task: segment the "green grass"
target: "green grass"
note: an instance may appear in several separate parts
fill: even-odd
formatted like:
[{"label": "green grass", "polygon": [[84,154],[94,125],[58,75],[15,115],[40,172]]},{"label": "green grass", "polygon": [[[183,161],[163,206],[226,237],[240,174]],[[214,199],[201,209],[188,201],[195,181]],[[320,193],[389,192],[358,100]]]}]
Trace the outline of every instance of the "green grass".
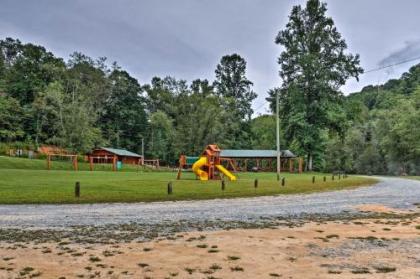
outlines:
[{"label": "green grass", "polygon": [[[323,174],[306,173],[302,174],[282,174],[286,179],[286,186],[282,187],[276,179],[276,173],[237,173],[238,180],[234,182],[226,181],[226,190],[221,191],[221,181],[202,181],[196,180],[194,174],[189,172],[183,173],[182,180],[176,180],[176,172],[127,171],[123,172],[99,171],[78,171],[31,169],[23,169],[23,166],[30,167],[34,160],[10,158],[14,166],[19,165],[21,169],[5,169],[12,164],[6,164],[4,159],[0,157],[0,204],[51,203],[84,203],[107,202],[127,202],[206,199],[244,197],[284,194],[307,193],[321,191],[337,190],[359,186],[373,184],[377,180],[370,178],[351,176],[345,179],[331,181],[331,177],[327,176],[327,182],[322,181]],[[76,180],[81,182],[81,198],[74,198],[74,187]],[[169,181],[173,181],[173,195],[167,195],[167,185]],[[259,184],[257,189],[254,188],[254,178],[259,178]],[[312,184],[312,175],[317,176],[316,183]]]},{"label": "green grass", "polygon": [[401,178],[407,178],[411,179],[420,180],[420,176],[405,176]]},{"label": "green grass", "polygon": [[[19,169],[42,170],[47,170],[47,163],[46,159],[31,159],[15,157],[0,156],[0,169]],[[60,159],[52,159],[51,166],[51,170],[73,170],[73,165],[69,159]],[[112,164],[94,164],[94,169],[101,171],[112,171]],[[143,168],[134,165],[124,164],[121,172],[130,171],[134,171],[143,170]],[[82,171],[86,171],[90,170],[89,163],[85,162],[78,162],[78,169]],[[163,167],[162,170],[166,170]]]}]

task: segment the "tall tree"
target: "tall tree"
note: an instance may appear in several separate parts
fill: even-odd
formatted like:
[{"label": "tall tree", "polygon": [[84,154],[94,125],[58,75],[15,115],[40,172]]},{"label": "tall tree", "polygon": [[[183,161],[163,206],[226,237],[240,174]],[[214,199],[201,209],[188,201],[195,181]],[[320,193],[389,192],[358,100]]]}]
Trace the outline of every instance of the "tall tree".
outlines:
[{"label": "tall tree", "polygon": [[216,77],[214,84],[217,94],[225,99],[227,104],[225,105],[230,109],[234,109],[238,116],[239,121],[245,119],[249,120],[253,112],[251,106],[252,102],[257,96],[255,92],[251,88],[253,84],[246,76],[246,60],[237,54],[223,56],[215,71]]},{"label": "tall tree", "polygon": [[230,148],[249,148],[251,141],[251,130],[249,122],[253,112],[251,105],[253,100],[257,97],[256,93],[251,88],[253,84],[246,76],[246,60],[237,54],[223,56],[215,71],[216,77],[214,84],[216,93],[220,98],[225,112],[224,116],[225,136],[221,145]]},{"label": "tall tree", "polygon": [[312,171],[313,156],[318,153],[323,143],[322,134],[323,130],[342,132],[341,122],[345,115],[342,105],[342,94],[338,90],[351,76],[356,78],[364,71],[359,65],[359,56],[346,53],[347,45],[336,28],[332,19],[326,15],[327,9],[326,4],[316,0],[308,0],[304,9],[299,5],[293,7],[286,28],[278,33],[275,43],[283,46],[284,50],[279,57],[280,70],[279,74],[283,81],[281,89],[281,116],[286,138],[290,142],[294,141],[299,144],[301,149],[306,153],[308,162],[308,169]]},{"label": "tall tree", "polygon": [[9,142],[17,140],[24,140],[24,133],[22,125],[22,121],[24,118],[24,113],[18,101],[13,98],[5,96],[0,91],[0,142]]},{"label": "tall tree", "polygon": [[15,40],[10,37],[0,41],[0,50],[4,57],[3,62],[4,66],[7,70],[4,74],[5,83],[4,81],[5,90],[9,96],[13,97],[18,100],[23,105],[31,104],[36,97],[37,93],[42,91],[49,83],[59,78],[64,71],[64,64],[63,60],[55,57],[52,53],[47,51],[44,47],[31,44],[22,44],[19,40]]},{"label": "tall tree", "polygon": [[150,124],[148,146],[146,154],[153,158],[157,158],[161,159],[164,163],[172,163],[171,160],[175,158],[172,149],[174,130],[173,124],[173,120],[167,116],[164,112],[160,111],[155,111],[150,116]]},{"label": "tall tree", "polygon": [[82,99],[77,98],[73,98],[65,93],[63,86],[58,82],[53,82],[48,85],[44,91],[40,93],[37,102],[37,111],[39,122],[39,128],[41,136],[45,128],[49,129],[51,133],[43,141],[46,143],[54,144],[67,149],[77,152],[88,152],[94,147],[104,143],[101,136],[101,132],[99,128],[95,126],[97,114],[91,110],[89,104]]},{"label": "tall tree", "polygon": [[143,89],[135,78],[131,77],[127,72],[115,68],[108,78],[111,83],[111,92],[105,103],[101,114],[100,121],[104,137],[108,139],[111,145],[116,147],[120,147],[140,152],[141,150],[141,140],[146,136],[147,122],[147,116],[145,110],[144,98],[141,95]]}]

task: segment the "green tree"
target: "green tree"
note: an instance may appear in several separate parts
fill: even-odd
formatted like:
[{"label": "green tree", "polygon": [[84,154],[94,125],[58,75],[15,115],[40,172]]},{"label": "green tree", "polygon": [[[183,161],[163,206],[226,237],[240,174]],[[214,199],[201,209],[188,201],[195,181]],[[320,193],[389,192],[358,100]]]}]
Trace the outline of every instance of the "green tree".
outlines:
[{"label": "green tree", "polygon": [[127,72],[118,69],[114,69],[108,78],[111,84],[111,91],[110,95],[107,99],[101,112],[100,123],[102,128],[103,136],[108,139],[109,143],[113,146],[120,147],[140,152],[141,148],[141,139],[146,136],[147,122],[147,116],[145,110],[144,98],[141,96],[143,89],[135,78],[131,77]]},{"label": "green tree", "polygon": [[282,45],[284,50],[278,59],[280,67],[280,76],[283,81],[281,89],[281,115],[283,127],[288,142],[294,142],[299,144],[301,149],[306,153],[308,162],[308,169],[312,171],[313,156],[321,151],[323,129],[342,133],[343,129],[341,125],[345,115],[342,105],[342,94],[337,90],[351,77],[357,77],[363,71],[359,64],[359,56],[345,53],[347,45],[336,28],[332,19],[326,15],[326,4],[316,0],[308,0],[304,9],[300,5],[294,6],[285,29],[279,32],[275,40],[276,44]]},{"label": "green tree", "polygon": [[197,79],[193,81],[192,82],[190,87],[193,94],[200,94],[204,97],[215,94],[214,93],[214,86],[210,84],[208,80],[207,79],[201,80],[202,79]]},{"label": "green tree", "polygon": [[24,133],[23,128],[22,121],[24,117],[24,113],[18,101],[13,98],[5,96],[0,92],[0,142],[9,142],[24,139]]},{"label": "green tree", "polygon": [[224,129],[225,125],[224,119],[225,113],[221,104],[221,100],[216,96],[211,94],[207,95],[200,93],[193,93],[183,98],[183,102],[179,104],[176,120],[176,131],[174,147],[175,152],[179,154],[199,154],[206,145],[216,143],[223,145],[225,137],[225,133]]},{"label": "green tree", "polygon": [[176,118],[178,102],[183,102],[182,96],[188,95],[188,86],[185,80],[177,80],[172,77],[166,77],[162,79],[158,77],[154,77],[151,82],[151,85],[145,85],[144,89],[147,95],[146,101],[147,105],[147,110],[152,113],[154,112],[161,111],[163,112],[173,119]]},{"label": "green tree", "polygon": [[249,124],[253,111],[251,106],[252,102],[257,96],[255,92],[251,88],[253,84],[246,76],[246,60],[237,54],[223,56],[215,71],[216,77],[214,84],[215,92],[219,97],[224,110],[225,110],[223,122],[224,124],[225,136],[221,145],[228,148],[248,148],[251,144],[251,128]]},{"label": "green tree", "polygon": [[5,90],[9,96],[13,97],[18,100],[23,106],[32,103],[36,97],[37,93],[41,91],[51,82],[59,78],[64,69],[64,64],[63,60],[55,57],[52,53],[47,51],[44,47],[31,44],[22,44],[19,40],[15,40],[10,37],[0,41],[0,48],[4,58],[3,64],[6,69],[4,76],[4,82]]},{"label": "green tree", "polygon": [[53,132],[43,142],[54,144],[76,152],[86,152],[103,143],[101,135],[100,129],[95,126],[96,117],[95,113],[90,110],[86,103],[79,99],[71,99],[66,96],[63,86],[58,82],[52,82],[39,96],[37,111],[39,122],[39,134],[42,135],[42,129],[46,126]]},{"label": "green tree", "polygon": [[158,158],[162,160],[167,163],[171,163],[174,157],[172,150],[172,141],[174,133],[173,120],[167,116],[164,112],[160,111],[156,111],[150,115],[150,132],[148,144],[147,154],[153,158]]},{"label": "green tree", "polygon": [[215,71],[216,77],[214,84],[217,94],[223,98],[227,109],[234,109],[237,115],[238,121],[245,119],[250,119],[253,112],[251,105],[252,101],[258,96],[251,88],[253,84],[246,76],[246,60],[237,54],[229,55],[223,56]]},{"label": "green tree", "polygon": [[276,149],[276,120],[274,116],[270,115],[262,115],[251,120],[252,144],[253,149]]}]

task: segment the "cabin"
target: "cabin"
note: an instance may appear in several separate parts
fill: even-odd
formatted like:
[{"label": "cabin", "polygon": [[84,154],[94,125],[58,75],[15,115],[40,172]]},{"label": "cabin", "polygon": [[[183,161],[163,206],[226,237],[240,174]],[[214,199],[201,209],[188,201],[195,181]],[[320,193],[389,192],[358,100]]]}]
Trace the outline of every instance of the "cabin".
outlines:
[{"label": "cabin", "polygon": [[[251,165],[253,169],[260,171],[275,171],[276,168],[277,152],[276,150],[243,150],[227,149],[223,149],[220,154],[221,160],[228,162],[228,167],[234,171],[247,171]],[[281,150],[280,156],[281,160],[281,171],[287,171],[292,173],[296,171],[296,166],[298,172],[301,173],[303,169],[303,159],[298,157],[289,150]]]},{"label": "cabin", "polygon": [[93,150],[88,154],[89,161],[93,163],[108,163],[121,162],[124,164],[128,164],[143,165],[144,159],[142,155],[137,154],[133,152],[122,149],[118,149],[105,147],[101,147]]}]

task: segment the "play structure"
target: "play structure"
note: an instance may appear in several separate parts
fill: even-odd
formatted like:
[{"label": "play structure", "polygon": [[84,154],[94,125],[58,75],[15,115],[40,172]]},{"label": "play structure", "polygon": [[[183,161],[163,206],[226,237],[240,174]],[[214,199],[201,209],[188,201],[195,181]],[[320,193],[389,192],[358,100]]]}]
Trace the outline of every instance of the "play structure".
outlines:
[{"label": "play structure", "polygon": [[[232,180],[236,180],[236,176],[231,173],[242,171],[257,171],[276,172],[277,150],[240,150],[228,149],[220,150],[216,144],[207,146],[202,155],[198,157],[181,155],[179,159],[179,167],[177,179],[181,178],[182,171],[190,168],[197,176],[200,180],[219,179],[220,173]],[[280,168],[282,172],[299,173],[303,172],[304,162],[302,158],[298,157],[289,150],[281,150]]]},{"label": "play structure", "polygon": [[231,181],[236,181],[236,176],[234,175],[224,167],[221,164],[221,160],[220,153],[221,151],[217,145],[213,144],[207,146],[203,152],[200,157],[190,157],[183,155],[180,158],[180,167],[178,171],[177,179],[180,179],[182,170],[185,166],[192,165],[192,171],[196,174],[199,179],[203,181],[220,179],[222,174],[226,177]]},{"label": "play structure", "polygon": [[47,169],[50,170],[51,170],[52,165],[52,161],[55,159],[61,161],[70,161],[72,165],[73,170],[77,171],[78,169],[78,156],[75,154],[64,154],[60,153],[60,154],[49,153],[46,157],[47,165]]},{"label": "play structure", "polygon": [[72,166],[72,169],[76,171],[78,170],[78,156],[77,154],[73,154],[66,150],[62,148],[54,146],[42,146],[38,148],[38,153],[46,156],[47,170],[51,170],[53,161],[68,162],[70,162]]}]

